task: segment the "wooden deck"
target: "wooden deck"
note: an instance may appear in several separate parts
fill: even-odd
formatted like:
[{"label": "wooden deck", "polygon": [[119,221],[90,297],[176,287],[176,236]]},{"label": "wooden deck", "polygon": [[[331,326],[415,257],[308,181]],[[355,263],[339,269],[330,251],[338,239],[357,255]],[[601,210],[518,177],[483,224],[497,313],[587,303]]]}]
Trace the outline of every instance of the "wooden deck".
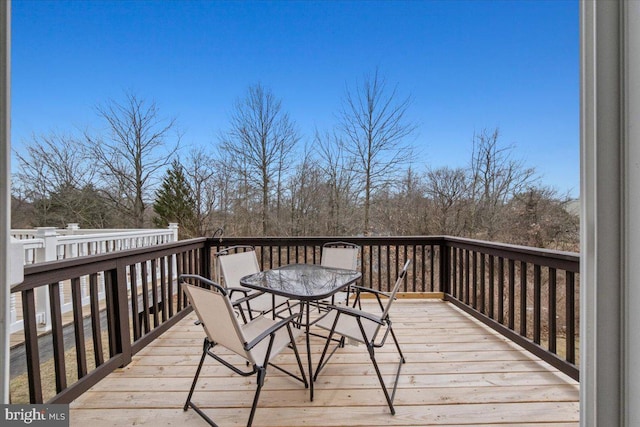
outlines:
[{"label": "wooden deck", "polygon": [[[364,347],[348,345],[337,353],[316,381],[315,401],[309,402],[309,393],[300,384],[274,369],[269,370],[256,413],[255,426],[485,426],[577,426],[579,421],[579,385],[568,377],[484,326],[449,304],[438,300],[398,300],[391,311],[394,327],[406,357],[395,401],[396,415],[391,415]],[[192,410],[182,410],[201,353],[203,334],[201,327],[193,325],[193,314],[174,327],[137,355],[129,366],[114,372],[71,404],[71,426],[204,426],[208,425]],[[194,399],[221,427],[246,425],[255,386],[255,376],[243,379],[209,358],[205,363]],[[398,359],[390,341],[378,354],[384,375],[392,376]],[[293,352],[285,351],[276,362],[294,367]],[[320,353],[322,341],[314,337],[312,351]],[[305,345],[297,345],[305,358]]]}]

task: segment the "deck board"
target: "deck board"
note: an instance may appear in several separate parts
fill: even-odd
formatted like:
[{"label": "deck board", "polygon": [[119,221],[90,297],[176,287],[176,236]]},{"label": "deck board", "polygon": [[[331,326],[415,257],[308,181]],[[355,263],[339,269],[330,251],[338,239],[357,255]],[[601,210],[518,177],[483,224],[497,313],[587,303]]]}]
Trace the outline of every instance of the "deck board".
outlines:
[{"label": "deck board", "polygon": [[[578,383],[447,303],[436,300],[397,300],[392,311],[394,326],[407,361],[403,366],[395,402],[396,416],[390,414],[364,346],[347,346],[339,351],[324,369],[315,385],[315,398],[312,403],[301,385],[274,369],[269,370],[254,422],[255,426],[502,426],[577,426],[579,422],[579,387]],[[71,404],[71,425],[93,427],[139,425],[162,426],[206,426],[193,410],[184,412],[182,408],[200,356],[203,334],[199,326],[193,325],[194,317],[188,317],[135,356],[131,364],[111,374]],[[221,427],[246,425],[255,386],[255,377],[244,378],[234,374],[211,359],[205,363],[194,399]],[[398,359],[392,344],[377,352],[383,376],[391,380]],[[292,352],[284,352],[276,362],[295,369]],[[322,339],[314,338],[312,344],[315,362],[322,347]],[[304,345],[298,345],[302,355],[306,357]]]}]

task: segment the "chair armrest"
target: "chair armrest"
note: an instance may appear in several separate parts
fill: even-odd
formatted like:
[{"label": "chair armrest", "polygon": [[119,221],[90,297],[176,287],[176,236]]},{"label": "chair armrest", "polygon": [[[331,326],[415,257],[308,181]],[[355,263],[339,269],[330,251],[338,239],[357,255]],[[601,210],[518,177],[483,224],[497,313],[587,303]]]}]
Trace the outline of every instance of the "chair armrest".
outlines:
[{"label": "chair armrest", "polygon": [[243,294],[246,298],[250,293],[254,292],[253,291],[246,288],[238,287],[227,287],[226,289],[230,297],[232,296],[234,292],[238,292]]},{"label": "chair armrest", "polygon": [[250,342],[245,345],[245,350],[250,350],[264,339],[268,337],[274,333],[278,330],[290,323],[293,319],[299,317],[299,313],[295,313],[279,321],[271,326],[261,333],[255,338]]},{"label": "chair armrest", "polygon": [[225,295],[227,295],[227,291],[220,285],[202,276],[194,274],[181,274],[178,278],[178,282],[184,282],[186,283],[185,279],[190,279],[199,281],[219,291]]},{"label": "chair armrest", "polygon": [[[265,292],[256,291],[256,292],[249,294],[245,294],[245,296],[234,301],[231,303],[235,306],[242,304],[246,302],[250,302],[253,299],[263,294]],[[242,289],[236,288],[229,288],[227,289],[232,289],[233,291],[244,292],[246,292]]]},{"label": "chair armrest", "polygon": [[352,285],[352,288],[356,289],[359,292],[373,293],[374,294],[384,296],[388,298],[391,295],[387,292],[385,292],[373,289],[360,286],[356,285]]},{"label": "chair armrest", "polygon": [[333,305],[329,305],[328,308],[333,309],[342,314],[354,317],[361,317],[366,319],[377,323],[382,325],[385,323],[383,319],[370,313],[349,307],[337,306]]}]

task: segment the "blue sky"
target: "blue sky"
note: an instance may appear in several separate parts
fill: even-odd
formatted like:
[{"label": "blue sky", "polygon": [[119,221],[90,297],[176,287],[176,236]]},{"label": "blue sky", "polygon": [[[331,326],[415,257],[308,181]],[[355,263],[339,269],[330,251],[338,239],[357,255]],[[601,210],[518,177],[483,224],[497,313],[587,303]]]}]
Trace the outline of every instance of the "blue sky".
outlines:
[{"label": "blue sky", "polygon": [[157,102],[162,116],[178,118],[185,146],[214,145],[220,132],[226,130],[234,101],[245,94],[249,86],[259,83],[272,90],[301,131],[304,142],[310,142],[315,129],[331,129],[347,86],[351,88],[377,68],[391,86],[396,85],[400,95],[413,97],[409,118],[420,126],[413,142],[420,150],[415,167],[464,166],[469,162],[473,132],[500,127],[502,143],[515,145],[514,156],[536,169],[546,184],[577,197],[579,190],[579,33],[578,0],[410,1],[112,1],[12,0],[12,146],[19,151],[33,134],[73,133],[80,129],[99,129],[94,107],[110,99],[122,100],[125,90]]}]

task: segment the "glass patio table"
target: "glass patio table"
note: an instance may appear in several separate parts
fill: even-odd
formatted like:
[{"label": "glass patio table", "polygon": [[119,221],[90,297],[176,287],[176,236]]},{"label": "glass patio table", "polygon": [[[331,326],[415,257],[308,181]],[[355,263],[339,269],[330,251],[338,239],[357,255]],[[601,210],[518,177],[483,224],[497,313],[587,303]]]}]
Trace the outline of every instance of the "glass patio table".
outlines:
[{"label": "glass patio table", "polygon": [[304,314],[305,320],[300,325],[305,327],[306,345],[308,360],[310,395],[310,399],[313,400],[314,391],[313,382],[313,371],[309,335],[310,326],[319,319],[310,320],[310,303],[328,298],[361,278],[361,273],[354,270],[348,270],[312,264],[291,264],[285,266],[249,275],[240,279],[240,284],[245,287],[286,297],[295,300],[299,300],[302,304],[302,310],[306,309]]}]

